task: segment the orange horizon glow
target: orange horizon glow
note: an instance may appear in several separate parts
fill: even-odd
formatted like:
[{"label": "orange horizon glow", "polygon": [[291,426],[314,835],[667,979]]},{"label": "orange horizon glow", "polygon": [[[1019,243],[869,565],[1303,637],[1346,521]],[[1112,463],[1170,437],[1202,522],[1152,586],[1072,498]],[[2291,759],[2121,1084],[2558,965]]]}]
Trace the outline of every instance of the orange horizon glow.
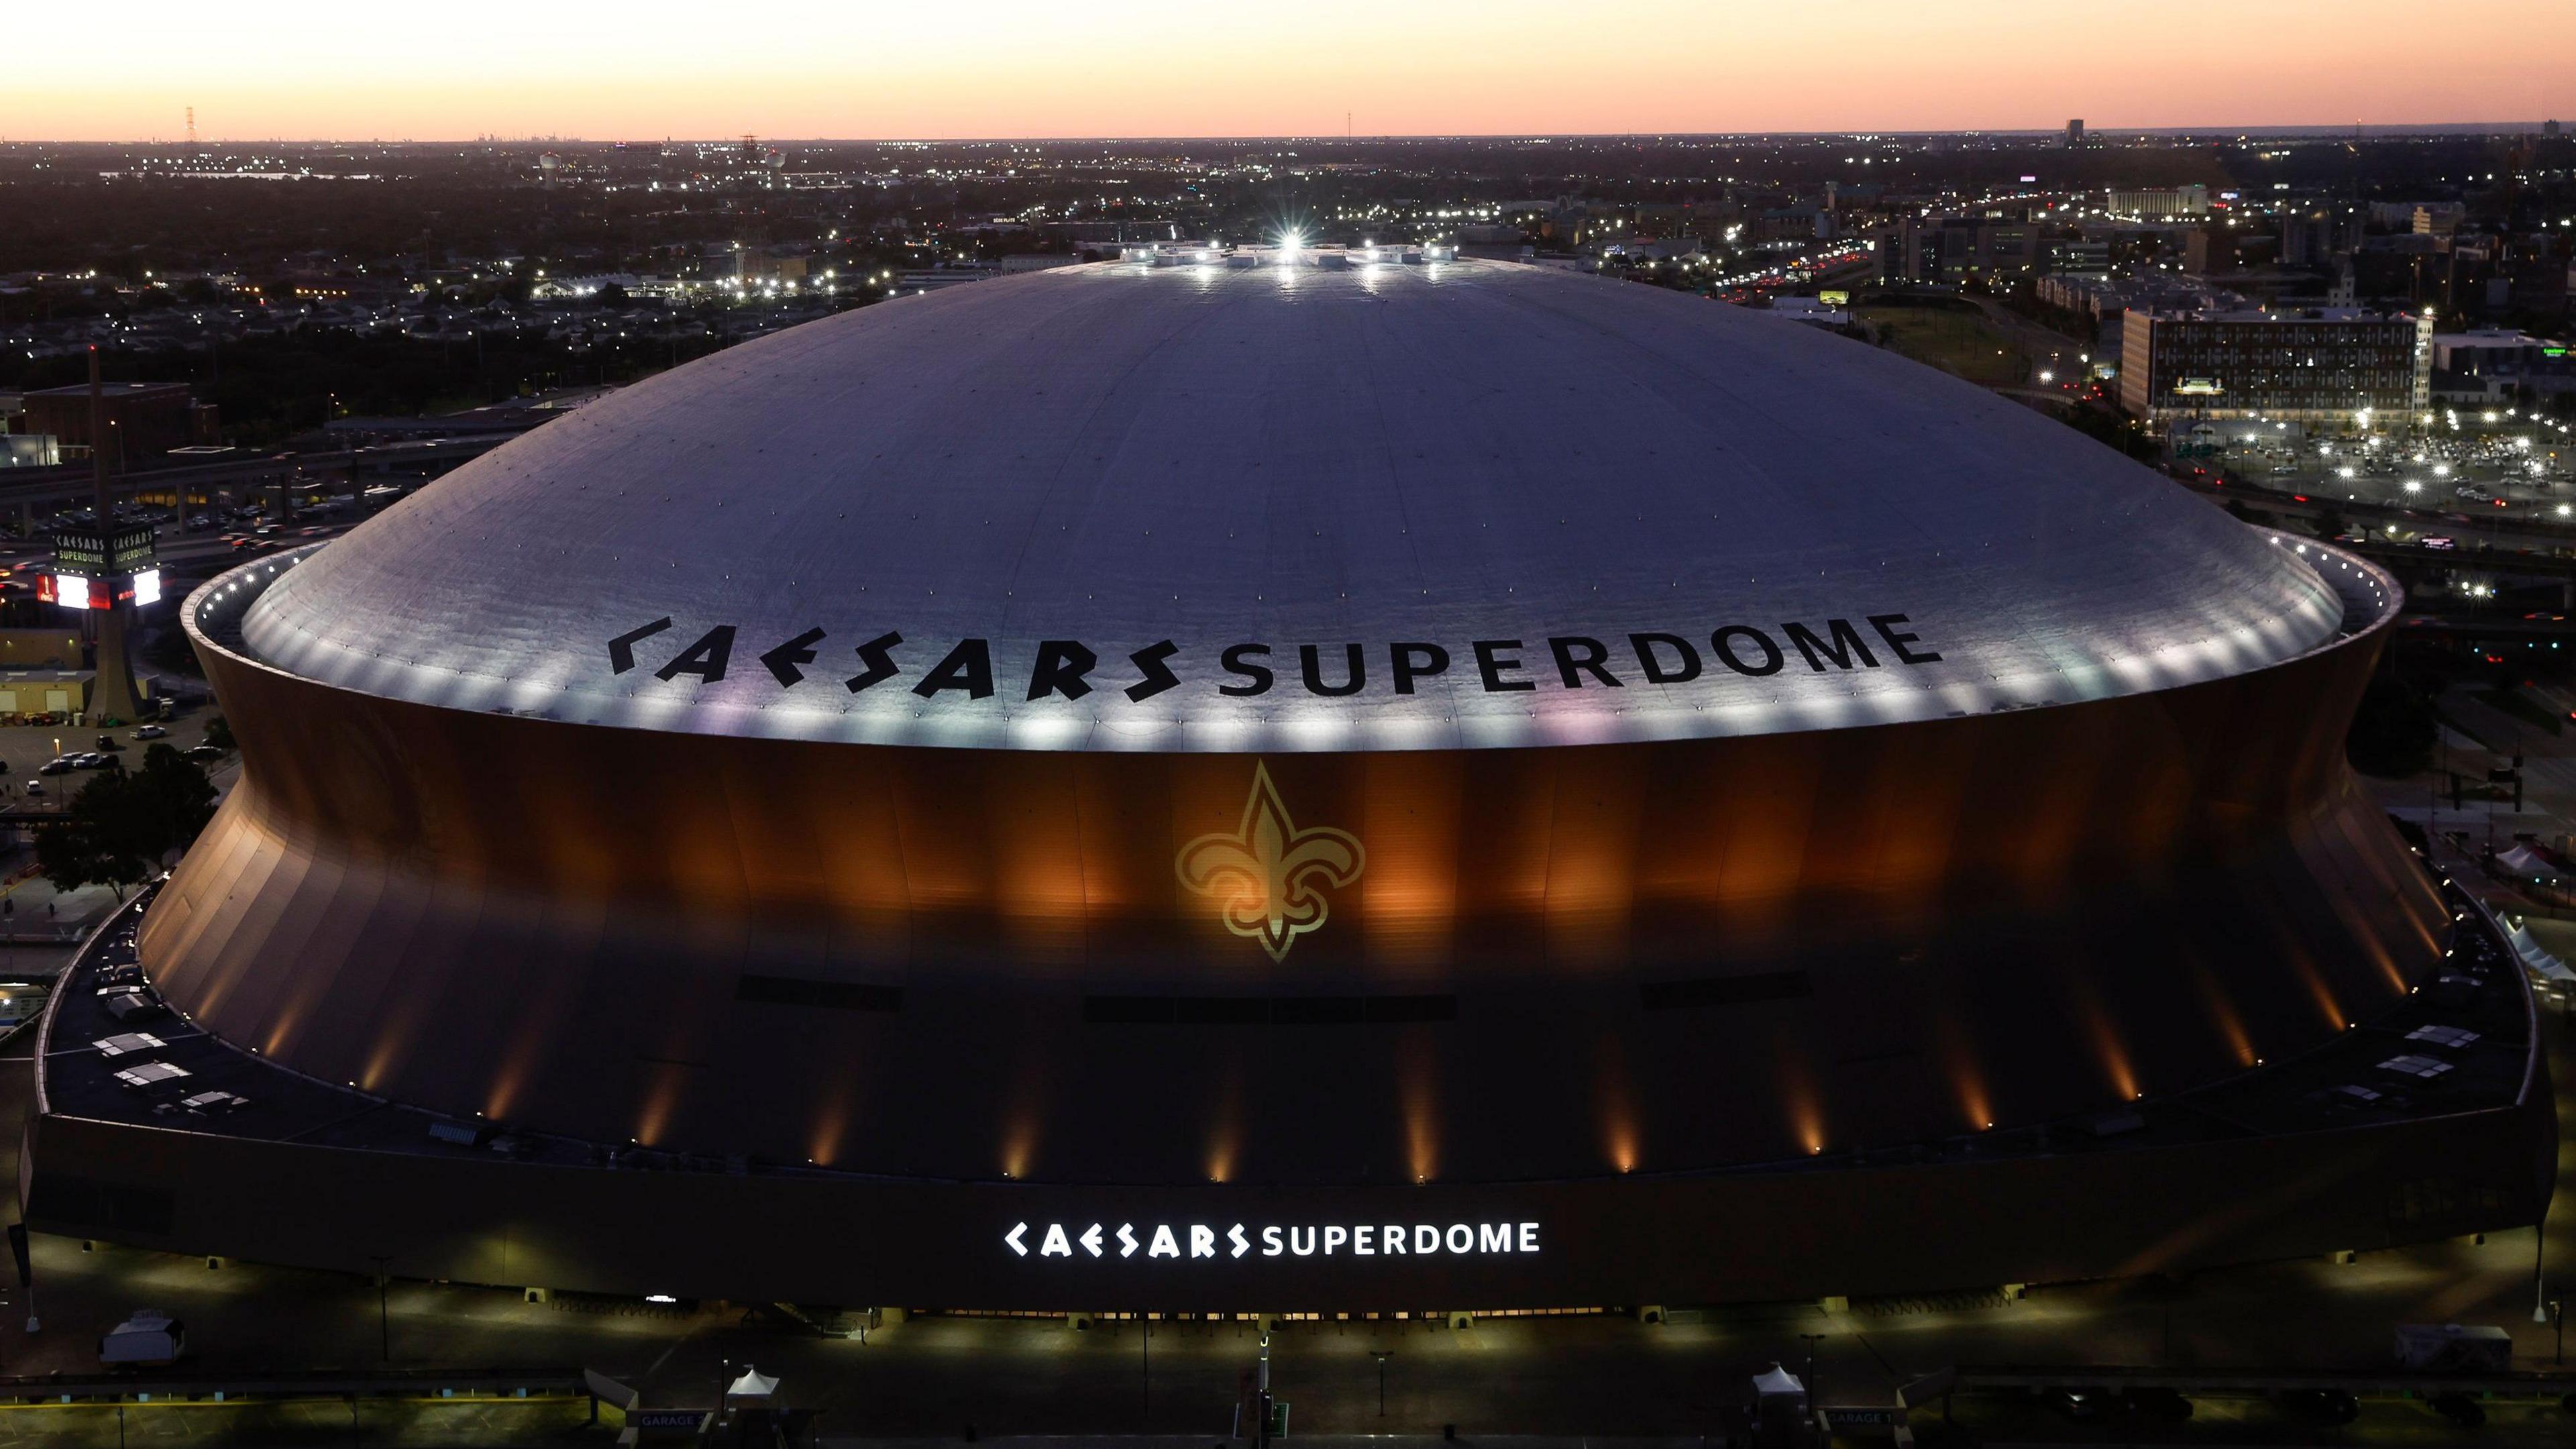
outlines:
[{"label": "orange horizon glow", "polygon": [[1066,7],[1057,0],[990,0],[966,10],[829,8],[799,0],[737,13],[655,1],[534,7],[461,0],[428,12],[286,0],[212,6],[141,0],[110,15],[39,6],[12,30],[23,64],[0,93],[0,141],[174,141],[194,106],[200,138],[349,140],[838,138],[842,139],[1550,135],[2052,130],[2079,116],[2094,130],[2530,123],[2576,109],[2576,6],[2514,15],[2510,45],[2470,68],[2425,52],[2420,0],[2169,0],[2146,25],[2124,11],[2077,17],[2034,0],[1970,0],[1942,9],[1884,0],[1753,6],[1647,0],[1609,12],[1519,0],[1400,9],[1348,0],[1252,7]]}]

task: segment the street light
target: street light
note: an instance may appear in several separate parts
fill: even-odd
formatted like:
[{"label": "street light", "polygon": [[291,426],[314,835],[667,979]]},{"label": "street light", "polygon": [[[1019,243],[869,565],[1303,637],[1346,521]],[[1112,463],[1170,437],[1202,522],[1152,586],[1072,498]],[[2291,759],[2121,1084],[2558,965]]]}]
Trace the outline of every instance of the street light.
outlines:
[{"label": "street light", "polygon": [[1379,1417],[1383,1418],[1386,1414],[1385,1394],[1386,1390],[1386,1368],[1388,1360],[1394,1356],[1395,1351],[1391,1349],[1371,1349],[1371,1355],[1375,1359],[1378,1372]]},{"label": "street light", "polygon": [[1271,1439],[1270,1334],[1265,1328],[1258,1337],[1259,1356],[1258,1360],[1255,1404],[1258,1415],[1255,1440],[1261,1449],[1267,1449]]}]

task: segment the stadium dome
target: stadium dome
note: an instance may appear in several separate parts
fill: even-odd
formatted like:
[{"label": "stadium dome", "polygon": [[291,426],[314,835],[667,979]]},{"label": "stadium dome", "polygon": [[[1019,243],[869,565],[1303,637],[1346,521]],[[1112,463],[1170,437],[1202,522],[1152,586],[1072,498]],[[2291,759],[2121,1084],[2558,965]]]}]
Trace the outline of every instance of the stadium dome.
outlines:
[{"label": "stadium dome", "polygon": [[[1414,748],[1701,738],[1923,718],[2106,698],[2225,676],[2288,659],[2334,636],[2343,606],[2308,564],[2078,434],[1984,390],[1847,340],[1738,309],[1538,267],[1458,262],[1427,266],[1071,267],[846,314],[762,340],[625,390],[478,461],[283,578],[247,615],[244,638],[263,660],[312,680],[419,703],[658,729],[900,744],[1219,751]],[[877,668],[858,646],[893,636]]]},{"label": "stadium dome", "polygon": [[[246,1212],[162,1240],[364,1266],[356,1224],[425,1213],[384,1155],[423,1152],[401,1113],[433,1114],[568,1167],[422,1166],[451,1277],[1029,1308],[1145,1297],[1082,1227],[1185,1201],[1217,1245],[1258,1200],[1388,1226],[1429,1211],[1494,1259],[1318,1266],[1212,1246],[1205,1282],[1252,1306],[1657,1302],[1913,1284],[1968,1263],[1989,1282],[2346,1242],[2371,1195],[2340,1197],[2332,1144],[2181,1172],[2147,1152],[2060,1163],[2068,1125],[2137,1110],[2155,1147],[2203,1142],[2213,1114],[2156,1106],[2326,1047],[2442,969],[2453,913],[2344,766],[2341,739],[2398,604],[2388,576],[2327,546],[2249,527],[2053,420],[1858,342],[1681,294],[1529,266],[1234,254],[1212,266],[1137,259],[972,283],[802,325],[631,386],[472,462],[328,546],[260,560],[199,590],[182,612],[243,748],[241,783],[140,919],[135,951],[151,985],[215,1039],[336,1098],[228,1129],[298,1150],[49,1129],[54,1170],[82,1184],[157,1153],[168,1171],[296,1173],[324,1204],[285,1223]],[[2482,1143],[2460,1182],[2519,1181],[2520,1105]],[[2307,1237],[2228,1217],[2236,1185],[2270,1176]],[[2120,1207],[2030,1232],[2014,1196],[2079,1191]],[[1975,1169],[1834,1195],[1887,1156]],[[819,1234],[870,1244],[816,1264],[740,1245]],[[674,1254],[654,1215],[684,1211],[733,1252]],[[2026,1132],[2036,1176],[1986,1164],[1992,1133]],[[669,1185],[583,1171],[638,1155],[675,1170]],[[538,1232],[549,1279],[487,1256]]]}]

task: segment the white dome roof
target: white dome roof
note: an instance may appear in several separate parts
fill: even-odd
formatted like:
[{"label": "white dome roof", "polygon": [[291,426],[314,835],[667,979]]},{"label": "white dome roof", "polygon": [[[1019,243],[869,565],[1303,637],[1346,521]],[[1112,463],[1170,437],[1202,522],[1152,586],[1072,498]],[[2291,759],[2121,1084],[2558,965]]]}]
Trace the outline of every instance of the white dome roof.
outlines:
[{"label": "white dome roof", "polygon": [[307,678],[420,702],[705,733],[950,745],[1183,750],[1414,748],[1708,737],[1944,716],[2127,694],[2242,672],[2318,647],[2343,620],[2336,593],[2287,549],[2076,432],[1968,384],[1845,338],[1674,292],[1526,266],[1459,262],[1341,269],[1100,264],[977,283],[836,316],[733,349],[626,389],[473,462],[280,576],[243,621],[254,655]]}]

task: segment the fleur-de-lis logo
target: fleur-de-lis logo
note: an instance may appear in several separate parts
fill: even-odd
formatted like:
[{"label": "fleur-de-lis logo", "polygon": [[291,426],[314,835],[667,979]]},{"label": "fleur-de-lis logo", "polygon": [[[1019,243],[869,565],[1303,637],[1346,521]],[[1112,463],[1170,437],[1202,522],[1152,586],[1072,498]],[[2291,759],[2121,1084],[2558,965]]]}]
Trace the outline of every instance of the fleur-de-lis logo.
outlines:
[{"label": "fleur-de-lis logo", "polygon": [[1282,961],[1298,936],[1322,927],[1330,911],[1321,890],[1350,886],[1364,869],[1365,853],[1358,839],[1346,831],[1323,827],[1299,829],[1282,804],[1264,766],[1258,764],[1237,832],[1205,835],[1186,843],[1175,858],[1178,877],[1191,890],[1212,897],[1229,932],[1257,940],[1274,961]]}]

